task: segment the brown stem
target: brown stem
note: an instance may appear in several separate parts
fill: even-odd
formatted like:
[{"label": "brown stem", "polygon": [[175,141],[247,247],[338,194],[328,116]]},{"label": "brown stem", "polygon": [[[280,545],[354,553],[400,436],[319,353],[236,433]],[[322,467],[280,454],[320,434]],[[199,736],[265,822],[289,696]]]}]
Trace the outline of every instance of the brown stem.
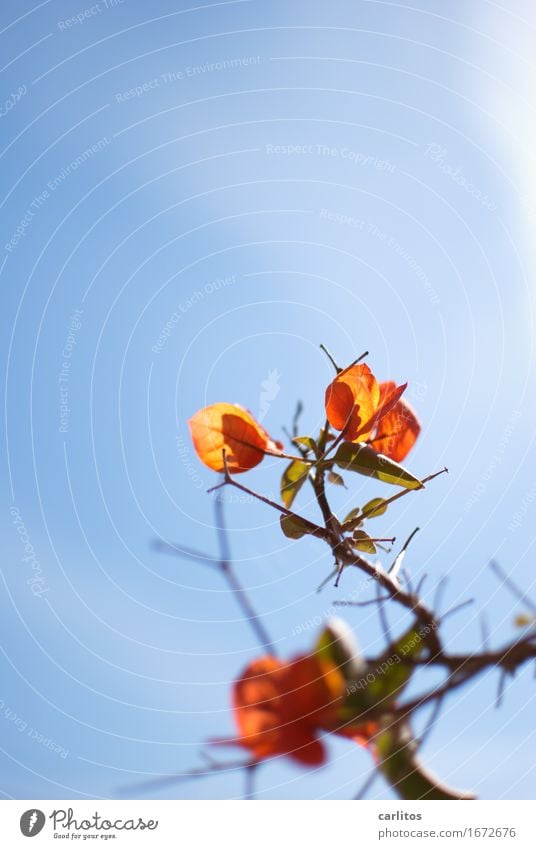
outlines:
[{"label": "brown stem", "polygon": [[280,505],[264,496],[237,482],[231,475],[228,468],[225,449],[222,451],[224,467],[224,480],[219,484],[207,490],[207,493],[211,493],[220,489],[228,485],[232,486],[262,502],[283,514],[293,518],[303,525],[308,527],[308,533],[324,540],[328,539],[328,533],[324,528],[297,514],[282,505]]}]

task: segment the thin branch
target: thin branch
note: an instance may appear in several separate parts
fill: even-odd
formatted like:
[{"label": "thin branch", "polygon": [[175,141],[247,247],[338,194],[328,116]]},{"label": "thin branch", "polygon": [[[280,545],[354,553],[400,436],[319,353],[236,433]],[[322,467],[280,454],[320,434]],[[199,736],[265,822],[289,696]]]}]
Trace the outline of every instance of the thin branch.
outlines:
[{"label": "thin branch", "polygon": [[501,707],[503,699],[507,676],[508,674],[506,670],[502,670],[499,677],[497,693],[496,698],[495,705],[497,709]]},{"label": "thin branch", "polygon": [[410,593],[414,593],[415,591],[409,571],[405,568],[402,568],[401,573],[402,574],[407,587]]},{"label": "thin branch", "polygon": [[322,342],[319,347],[325,353],[335,370],[338,375],[342,370],[342,369],[336,362],[331,354]]},{"label": "thin branch", "polygon": [[243,485],[236,481],[229,472],[224,448],[222,453],[224,462],[224,480],[219,484],[207,490],[207,493],[215,492],[228,485],[234,487],[267,505],[275,509],[284,515],[295,519],[308,528],[307,533],[325,540],[327,536],[326,530],[320,526],[284,507]]},{"label": "thin branch", "polygon": [[384,602],[390,600],[390,596],[384,596],[380,598],[375,598],[364,601],[342,600],[335,600],[333,603],[334,606],[348,607],[346,606],[364,607],[378,604],[379,601]]},{"label": "thin branch", "polygon": [[[349,522],[343,524],[343,531],[351,531],[359,524],[366,519],[377,510],[377,506],[373,505],[357,517]],[[387,506],[412,492],[422,491],[420,490],[403,489],[386,499],[382,499],[385,506]],[[444,467],[443,469],[422,479],[421,483],[425,485],[432,480],[445,473],[448,473],[448,468]]]},{"label": "thin branch", "polygon": [[415,589],[415,594],[418,598],[420,596],[422,592],[422,588],[429,574],[425,572],[421,577]]},{"label": "thin branch", "polygon": [[380,773],[375,769],[372,772],[356,795],[352,798],[355,800],[361,800],[365,798],[368,793],[371,789],[376,780],[380,777]]},{"label": "thin branch", "polygon": [[482,645],[485,652],[489,651],[489,629],[485,615],[481,612],[480,619],[480,624],[482,640]]},{"label": "thin branch", "polygon": [[520,601],[529,609],[532,614],[536,616],[536,606],[523,590],[519,588],[516,584],[499,565],[496,561],[490,561],[490,567],[518,601]]},{"label": "thin branch", "polygon": [[439,622],[442,623],[444,622],[446,618],[456,613],[475,602],[475,598],[470,598],[458,604],[451,608],[444,614],[439,618]]},{"label": "thin branch", "polygon": [[215,518],[221,554],[220,565],[223,573],[231,590],[235,596],[236,600],[262,648],[272,655],[276,654],[275,647],[260,617],[253,606],[246,591],[238,579],[232,567],[226,527],[224,522],[223,503],[222,497],[218,495],[215,501]]},{"label": "thin branch", "polygon": [[434,704],[428,720],[422,733],[416,742],[418,749],[422,747],[432,732],[439,717],[444,701],[444,696],[440,696]]},{"label": "thin branch", "polygon": [[394,562],[389,570],[389,573],[393,580],[398,580],[398,574],[400,569],[406,552],[411,542],[416,534],[419,530],[419,527],[416,527],[407,539],[402,547],[400,551],[395,558]]},{"label": "thin branch", "polygon": [[331,354],[322,342],[319,347],[326,355],[330,361],[334,368],[337,373],[338,374],[347,368],[350,368],[358,363],[362,360],[369,355],[369,351],[366,351],[361,355],[353,361],[344,369],[339,366],[338,365]]},{"label": "thin branch", "polygon": [[256,771],[258,767],[258,762],[249,763],[245,768],[245,781],[244,800],[255,800],[255,783]]},{"label": "thin branch", "polygon": [[298,437],[298,423],[301,415],[303,411],[303,405],[301,401],[298,401],[297,403],[295,412],[292,421],[292,432],[294,437]]},{"label": "thin branch", "polygon": [[434,610],[439,612],[448,580],[448,576],[442,576],[437,586],[434,598],[433,605]]},{"label": "thin branch", "polygon": [[213,761],[208,765],[192,769],[182,773],[163,775],[147,781],[135,785],[131,785],[118,789],[130,792],[135,788],[139,791],[152,789],[174,783],[178,783],[198,778],[202,778],[214,773],[221,772],[231,772],[243,769],[248,769],[252,766],[256,766],[258,762],[254,761],[245,761],[231,761],[222,763]]},{"label": "thin branch", "polygon": [[[429,692],[420,696],[409,702],[402,705],[397,709],[395,713],[407,716],[420,707],[451,692],[489,668],[500,668],[506,673],[512,674],[522,665],[536,658],[536,642],[533,635],[527,638],[517,640],[498,651],[480,655],[476,654],[465,656],[442,655],[426,661],[427,665],[433,663],[447,665],[451,671],[445,683]],[[414,658],[416,666],[423,662]],[[407,662],[403,658],[401,662]]]},{"label": "thin branch", "polygon": [[170,543],[161,539],[154,539],[151,544],[153,549],[161,553],[167,553],[182,558],[192,560],[196,562],[201,562],[205,565],[212,567],[216,569],[220,568],[220,564],[217,557],[194,550],[175,543]]},{"label": "thin branch", "polygon": [[381,597],[381,589],[378,584],[376,587],[376,600],[378,604],[378,612],[384,636],[387,646],[391,646],[393,643],[389,624],[384,605],[384,601]]}]

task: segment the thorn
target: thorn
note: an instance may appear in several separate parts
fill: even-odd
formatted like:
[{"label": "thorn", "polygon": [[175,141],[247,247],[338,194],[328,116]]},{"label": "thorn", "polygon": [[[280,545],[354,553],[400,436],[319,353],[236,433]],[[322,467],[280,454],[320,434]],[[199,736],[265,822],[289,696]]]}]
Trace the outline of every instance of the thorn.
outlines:
[{"label": "thorn", "polygon": [[470,598],[456,605],[449,610],[441,617],[440,616],[439,622],[442,623],[447,617],[456,613],[467,606],[473,604],[475,600],[474,598]]}]

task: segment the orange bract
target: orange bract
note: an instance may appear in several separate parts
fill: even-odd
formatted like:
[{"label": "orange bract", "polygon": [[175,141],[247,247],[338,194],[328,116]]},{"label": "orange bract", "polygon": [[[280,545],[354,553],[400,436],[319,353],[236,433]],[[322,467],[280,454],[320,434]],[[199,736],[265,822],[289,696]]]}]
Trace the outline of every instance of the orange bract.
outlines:
[{"label": "orange bract", "polygon": [[203,463],[213,470],[220,472],[224,471],[223,450],[225,449],[228,467],[231,472],[238,473],[247,471],[260,463],[266,453],[276,454],[282,452],[282,444],[271,439],[264,429],[253,417],[250,413],[240,406],[226,403],[217,403],[200,410],[188,421],[195,450]]},{"label": "orange bract", "polygon": [[287,756],[306,766],[320,765],[326,761],[325,749],[318,735],[323,730],[343,734],[364,745],[370,738],[368,726],[352,731],[338,730],[338,713],[347,689],[344,679],[338,668],[322,663],[316,655],[307,655],[285,663],[270,656],[263,657],[251,663],[234,685],[233,702],[239,737],[231,741],[248,749],[257,760],[279,755]]},{"label": "orange bract", "polygon": [[[401,462],[407,455],[415,443],[421,429],[419,421],[412,407],[407,401],[399,399],[381,419],[377,426],[370,445],[376,451],[383,454],[397,462]],[[396,388],[393,382],[381,383],[380,389],[382,398],[391,398]]]},{"label": "orange bract", "polygon": [[367,364],[352,365],[339,373],[326,390],[325,402],[328,421],[336,430],[344,431],[344,440],[350,442],[358,442],[367,441],[382,419],[395,407],[408,384],[397,386],[392,382],[385,383],[380,386]]},{"label": "orange bract", "polygon": [[378,382],[366,364],[357,364],[349,367],[339,373],[326,390],[325,399],[326,413],[329,423],[337,430],[344,430],[346,441],[362,440],[366,439],[371,428],[369,424],[373,418],[378,406],[380,398],[380,392]]}]

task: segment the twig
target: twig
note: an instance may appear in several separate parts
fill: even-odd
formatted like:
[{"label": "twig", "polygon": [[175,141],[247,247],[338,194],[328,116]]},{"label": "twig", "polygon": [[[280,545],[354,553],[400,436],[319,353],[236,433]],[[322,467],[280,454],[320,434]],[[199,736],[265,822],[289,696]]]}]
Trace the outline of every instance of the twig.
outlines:
[{"label": "twig", "polygon": [[536,606],[523,590],[520,589],[515,583],[504,571],[495,560],[490,562],[490,567],[515,597],[524,604],[525,604],[532,614],[536,616]]},{"label": "twig", "polygon": [[217,531],[220,545],[221,557],[220,561],[221,569],[229,585],[251,628],[254,632],[262,648],[272,655],[276,654],[274,643],[269,636],[261,619],[254,608],[247,593],[239,581],[232,567],[226,527],[224,522],[223,501],[219,494],[215,501],[215,515]]},{"label": "twig", "polygon": [[339,606],[344,607],[348,606],[363,607],[374,605],[378,603],[379,601],[384,602],[390,600],[390,596],[382,596],[384,597],[371,599],[362,602],[350,600],[335,600],[333,603],[334,606]]},{"label": "twig", "polygon": [[400,551],[395,558],[394,562],[389,570],[389,573],[393,580],[398,580],[398,574],[402,564],[406,551],[412,540],[416,534],[419,530],[418,526],[413,531],[407,539],[402,547]]},{"label": "twig", "polygon": [[338,365],[331,354],[325,346],[321,343],[319,347],[326,355],[330,361],[334,368],[337,373],[338,374],[347,368],[350,368],[358,363],[363,359],[369,355],[369,351],[366,351],[361,355],[353,361],[344,369],[339,366]]},{"label": "twig", "polygon": [[429,574],[425,572],[421,577],[415,589],[415,594],[418,598],[421,594],[422,590],[422,588]]},{"label": "twig", "polygon": [[120,788],[120,791],[124,790],[131,792],[134,786],[139,791],[147,789],[152,789],[172,783],[178,783],[198,778],[202,778],[213,773],[220,772],[230,772],[242,769],[248,769],[252,766],[256,766],[258,762],[254,761],[232,761],[225,763],[220,763],[213,760],[209,766],[194,768],[183,773],[179,773],[164,775],[155,778],[148,781],[126,787]]},{"label": "twig", "polygon": [[470,598],[458,604],[451,608],[444,614],[439,618],[439,622],[442,623],[444,622],[446,618],[458,612],[468,606],[474,603],[475,599],[474,598]]},{"label": "twig", "polygon": [[190,559],[196,562],[201,562],[205,565],[212,567],[216,569],[220,568],[219,560],[215,557],[183,546],[178,544],[172,543],[159,539],[155,539],[151,544],[154,550],[176,556],[186,559]]},{"label": "twig", "polygon": [[489,651],[489,630],[486,619],[483,613],[480,616],[480,623],[482,639],[482,644],[484,651]]},{"label": "twig", "polygon": [[298,401],[297,403],[295,412],[292,421],[292,432],[294,437],[298,437],[298,422],[301,415],[303,411],[303,405],[301,401]]},{"label": "twig", "polygon": [[495,704],[497,709],[501,707],[503,699],[506,682],[507,674],[508,674],[506,670],[502,670],[499,677],[497,693]]},{"label": "twig", "polygon": [[448,576],[442,576],[438,584],[435,594],[433,604],[433,609],[438,612],[439,612],[448,580]]},{"label": "twig", "polygon": [[415,592],[410,574],[408,570],[404,568],[402,568],[401,572],[409,592],[414,593]]},{"label": "twig", "polygon": [[255,800],[255,779],[258,763],[254,762],[249,764],[245,768],[245,781],[244,800]]},{"label": "twig", "polygon": [[[373,506],[368,509],[370,510],[365,511],[357,517],[349,522],[343,525],[343,531],[351,531],[359,524],[366,519],[377,510],[377,506]],[[386,499],[382,499],[385,506],[387,506],[412,492],[421,491],[419,490],[415,490],[403,489]],[[422,479],[421,483],[425,485],[432,480],[441,475],[448,472],[448,468],[444,467],[443,469]]]},{"label": "twig", "polygon": [[379,778],[380,774],[377,770],[373,770],[361,788],[358,792],[353,798],[355,800],[361,800],[365,798],[367,794],[371,789],[377,778]]},{"label": "twig", "polygon": [[228,485],[232,486],[275,509],[284,515],[294,518],[300,523],[308,528],[307,533],[325,540],[327,536],[326,530],[320,526],[269,499],[264,496],[237,482],[231,475],[228,468],[225,449],[222,451],[224,464],[224,480],[219,484],[207,490],[207,493],[215,492]]},{"label": "twig", "polygon": [[417,748],[421,748],[424,744],[430,735],[440,714],[445,696],[440,696],[434,704],[428,720],[422,733],[416,742],[417,744]]},{"label": "twig", "polygon": [[387,646],[391,646],[393,642],[389,624],[384,606],[384,601],[381,597],[381,589],[378,584],[376,587],[376,599],[378,606],[378,613],[384,636]]}]

